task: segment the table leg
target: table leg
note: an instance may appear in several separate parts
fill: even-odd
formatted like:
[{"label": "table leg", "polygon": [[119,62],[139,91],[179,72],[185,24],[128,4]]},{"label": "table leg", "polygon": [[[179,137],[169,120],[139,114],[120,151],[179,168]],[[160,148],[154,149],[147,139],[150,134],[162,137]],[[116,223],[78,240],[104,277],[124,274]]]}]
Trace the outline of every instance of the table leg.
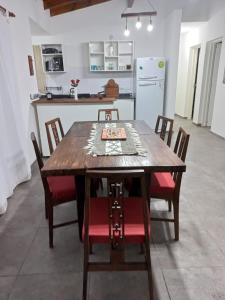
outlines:
[{"label": "table leg", "polygon": [[131,181],[131,188],[129,192],[129,196],[132,197],[140,197],[141,195],[141,183],[139,178],[132,178]]},{"label": "table leg", "polygon": [[78,175],[80,176],[75,176],[76,187],[77,197],[77,208],[78,220],[78,224],[79,236],[81,242],[82,240],[82,231],[84,215],[84,209],[85,191],[85,176],[83,175]]}]

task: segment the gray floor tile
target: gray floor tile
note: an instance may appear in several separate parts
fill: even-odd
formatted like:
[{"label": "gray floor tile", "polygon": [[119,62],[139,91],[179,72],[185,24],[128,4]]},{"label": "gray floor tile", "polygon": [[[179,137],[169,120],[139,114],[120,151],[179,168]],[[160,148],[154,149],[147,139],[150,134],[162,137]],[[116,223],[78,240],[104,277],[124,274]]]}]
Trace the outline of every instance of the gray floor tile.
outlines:
[{"label": "gray floor tile", "polygon": [[20,269],[30,247],[35,235],[36,231],[35,229],[26,227],[22,228],[8,228],[6,227],[4,231],[0,235],[0,242],[1,240],[0,249],[0,275],[14,275],[18,274],[19,270]]},{"label": "gray floor tile", "polygon": [[[35,197],[33,197],[33,203],[31,203],[27,201],[25,201],[18,206],[12,210],[9,209],[4,216],[3,216],[1,221],[3,222],[5,226],[13,228],[17,228],[32,227],[38,228],[41,224],[42,216],[44,213],[44,204],[40,203],[36,201]],[[0,229],[2,226],[4,225],[0,225]]]},{"label": "gray floor tile", "polygon": [[13,291],[10,295],[9,300],[47,300],[81,300],[82,286],[82,274],[67,273],[65,274],[47,274],[24,276],[19,276],[16,281]]},{"label": "gray floor tile", "polygon": [[0,300],[7,300],[9,296],[11,290],[15,281],[16,277],[4,276],[0,277]]},{"label": "gray floor tile", "polygon": [[163,271],[168,289],[171,299],[193,300],[198,299],[205,299],[210,300],[221,299],[225,299],[224,282],[225,268],[188,268],[186,269],[179,269],[163,270]]},{"label": "gray floor tile", "polygon": [[31,247],[21,270],[21,274],[51,273],[66,272],[82,272],[83,254],[83,249],[82,245],[79,240],[78,235],[78,231],[77,226],[72,225],[63,228],[59,228],[54,230],[54,249],[49,249],[48,238],[48,228],[40,228]]}]

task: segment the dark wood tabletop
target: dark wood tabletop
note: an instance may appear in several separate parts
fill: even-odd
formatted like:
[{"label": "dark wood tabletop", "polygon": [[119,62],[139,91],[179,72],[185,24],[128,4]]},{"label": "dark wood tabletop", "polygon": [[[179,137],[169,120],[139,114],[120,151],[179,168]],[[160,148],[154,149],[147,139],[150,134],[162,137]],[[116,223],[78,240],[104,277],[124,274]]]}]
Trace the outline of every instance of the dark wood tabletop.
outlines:
[{"label": "dark wood tabletop", "polygon": [[105,156],[93,157],[87,154],[87,151],[83,149],[87,144],[87,139],[89,138],[90,132],[93,122],[75,122],[60,143],[46,163],[42,170],[43,176],[56,175],[83,175],[86,169],[132,169],[140,168],[149,173],[159,171],[161,172],[166,171],[176,171],[183,172],[186,170],[186,166],[162,140],[148,126],[144,121],[127,121],[131,123],[139,134],[143,146],[148,152],[146,157],[133,155],[115,156]]}]

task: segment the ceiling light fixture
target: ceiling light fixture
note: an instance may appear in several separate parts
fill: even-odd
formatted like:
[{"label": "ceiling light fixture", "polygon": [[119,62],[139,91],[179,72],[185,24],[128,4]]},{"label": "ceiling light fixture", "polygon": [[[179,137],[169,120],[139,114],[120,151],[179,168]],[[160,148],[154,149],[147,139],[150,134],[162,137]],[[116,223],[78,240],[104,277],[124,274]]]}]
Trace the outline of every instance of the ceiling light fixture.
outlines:
[{"label": "ceiling light fixture", "polygon": [[154,28],[153,24],[152,23],[151,17],[150,16],[150,21],[147,27],[147,31],[152,32]]},{"label": "ceiling light fixture", "polygon": [[[151,32],[154,28],[151,17],[156,16],[157,14],[157,12],[154,7],[151,3],[150,0],[147,0],[147,1],[149,5],[152,9],[152,11],[138,12],[137,13],[133,12],[125,13],[125,12],[127,8],[126,7],[124,11],[121,15],[121,18],[126,18],[126,28],[124,32],[124,34],[127,38],[130,34],[130,30],[128,28],[127,23],[127,19],[130,18],[137,18],[136,26],[137,30],[140,30],[142,26],[142,23],[140,19],[142,17],[150,17],[150,21],[147,27],[147,31]],[[130,6],[129,8],[131,8]]]},{"label": "ceiling light fixture", "polygon": [[140,21],[140,17],[139,15],[136,23],[136,28],[139,30],[142,26],[142,22]]},{"label": "ceiling light fixture", "polygon": [[124,34],[127,38],[130,34],[130,30],[128,29],[127,18],[126,19],[126,27],[124,33]]}]

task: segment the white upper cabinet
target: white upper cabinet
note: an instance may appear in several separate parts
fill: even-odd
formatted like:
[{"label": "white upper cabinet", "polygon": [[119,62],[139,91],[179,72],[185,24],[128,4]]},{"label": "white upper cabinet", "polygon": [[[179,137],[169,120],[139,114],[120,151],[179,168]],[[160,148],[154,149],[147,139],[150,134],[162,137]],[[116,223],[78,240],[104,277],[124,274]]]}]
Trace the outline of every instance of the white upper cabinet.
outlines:
[{"label": "white upper cabinet", "polygon": [[89,42],[89,63],[91,72],[133,72],[134,52],[134,42],[125,40],[123,41],[97,41]]},{"label": "white upper cabinet", "polygon": [[62,45],[60,44],[44,44],[46,45],[41,45],[42,54],[43,66],[45,72],[48,73],[56,73],[65,72],[63,54],[62,49]]}]

